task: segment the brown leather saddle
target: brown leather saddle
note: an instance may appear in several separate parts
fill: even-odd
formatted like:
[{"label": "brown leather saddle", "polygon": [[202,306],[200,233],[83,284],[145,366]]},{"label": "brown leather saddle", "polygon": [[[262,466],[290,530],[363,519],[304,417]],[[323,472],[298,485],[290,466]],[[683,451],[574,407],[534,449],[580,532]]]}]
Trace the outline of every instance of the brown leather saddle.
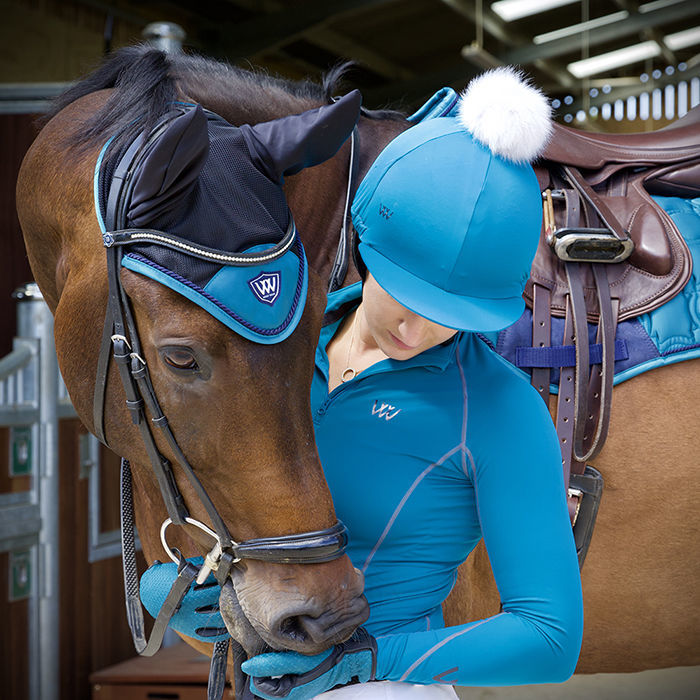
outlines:
[{"label": "brown leather saddle", "polygon": [[[544,218],[540,243],[524,295],[533,313],[533,348],[551,348],[551,316],[565,317],[564,345],[575,345],[576,367],[561,367],[556,424],[561,444],[565,483],[569,484],[569,508],[582,564],[590,538],[602,486],[600,475],[586,463],[599,453],[607,437],[612,393],[615,330],[618,322],[651,311],[675,296],[689,280],[693,262],[683,238],[668,214],[652,199],[652,195],[691,197],[700,195],[700,106],[672,125],[656,132],[631,134],[594,134],[556,124],[550,144],[535,168],[543,194]],[[532,368],[532,383],[549,405],[550,367]],[[597,324],[597,343],[602,344],[602,363],[590,366],[588,323]]]}]

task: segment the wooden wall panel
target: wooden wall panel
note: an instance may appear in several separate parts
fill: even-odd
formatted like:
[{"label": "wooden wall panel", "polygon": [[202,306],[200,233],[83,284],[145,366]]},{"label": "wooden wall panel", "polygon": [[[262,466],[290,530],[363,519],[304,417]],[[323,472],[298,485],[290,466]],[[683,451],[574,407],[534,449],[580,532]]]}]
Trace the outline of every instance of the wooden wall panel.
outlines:
[{"label": "wooden wall panel", "polygon": [[[9,553],[3,551],[0,555],[0,618],[3,622],[0,638],[0,698],[21,699],[28,697],[29,688],[28,659],[29,636],[28,631],[28,614],[29,608],[27,600],[9,601]],[[9,477],[9,428],[0,428],[0,493],[27,491],[31,485],[31,477],[26,476],[16,477]]]},{"label": "wooden wall panel", "polygon": [[9,553],[0,553],[0,618],[3,622],[3,628],[0,637],[0,696],[9,700],[22,700],[29,696],[28,613],[29,608],[27,600],[9,602]]}]

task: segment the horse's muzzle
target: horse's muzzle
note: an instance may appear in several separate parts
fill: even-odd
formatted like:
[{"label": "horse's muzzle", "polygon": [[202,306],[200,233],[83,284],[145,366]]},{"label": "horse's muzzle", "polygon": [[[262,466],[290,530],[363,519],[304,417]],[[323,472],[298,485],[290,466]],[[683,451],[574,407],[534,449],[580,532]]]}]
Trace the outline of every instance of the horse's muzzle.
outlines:
[{"label": "horse's muzzle", "polygon": [[220,608],[222,616],[231,636],[238,641],[249,655],[259,654],[266,645],[277,650],[291,650],[306,654],[315,654],[348,639],[357,627],[363,624],[369,616],[369,605],[363,593],[363,577],[356,569],[354,575],[358,578],[352,585],[338,587],[332,591],[315,590],[311,595],[302,594],[298,587],[289,584],[291,578],[283,577],[283,586],[272,577],[265,581],[249,580],[249,572],[233,572],[232,579],[221,589]]}]

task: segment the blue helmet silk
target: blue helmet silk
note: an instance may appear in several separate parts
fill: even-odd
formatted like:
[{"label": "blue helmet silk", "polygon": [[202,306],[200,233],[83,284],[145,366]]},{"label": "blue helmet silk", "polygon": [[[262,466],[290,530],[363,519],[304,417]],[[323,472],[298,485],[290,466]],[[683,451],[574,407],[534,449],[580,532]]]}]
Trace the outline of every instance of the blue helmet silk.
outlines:
[{"label": "blue helmet silk", "polygon": [[500,329],[516,321],[525,309],[522,295],[539,239],[542,214],[541,194],[531,165],[506,161],[475,140],[453,117],[436,117],[416,124],[392,140],[376,159],[358,188],[352,207],[353,224],[359,236],[359,252],[366,267],[381,286],[402,305],[440,325],[462,330],[484,331]]}]

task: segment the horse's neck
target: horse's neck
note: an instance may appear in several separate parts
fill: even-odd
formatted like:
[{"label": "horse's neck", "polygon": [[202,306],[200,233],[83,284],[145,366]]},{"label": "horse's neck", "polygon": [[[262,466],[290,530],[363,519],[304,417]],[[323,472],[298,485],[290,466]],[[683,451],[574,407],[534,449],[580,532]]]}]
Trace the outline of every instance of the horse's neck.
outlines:
[{"label": "horse's neck", "polygon": [[360,157],[357,184],[362,180],[378,155],[386,146],[392,140],[402,132],[409,128],[410,124],[407,120],[360,118],[359,127]]},{"label": "horse's neck", "polygon": [[[349,140],[333,158],[320,165],[303,171],[286,182],[285,191],[309,259],[309,265],[324,280],[328,280],[339,242],[345,203],[349,185],[350,145]],[[359,126],[358,146],[355,155],[359,162],[357,175],[352,185],[351,197],[369,168],[385,145],[408,126],[407,122],[361,118]],[[351,277],[345,280],[347,284],[357,279],[351,262],[349,268]]]},{"label": "horse's neck", "polygon": [[82,270],[89,269],[98,257],[103,258],[104,254],[100,241],[100,233],[94,210],[92,187],[93,171],[98,149],[82,153],[66,146],[67,141],[82,125],[86,116],[103,103],[107,96],[104,92],[89,95],[68,106],[42,129],[24,158],[18,181],[17,205],[30,264],[35,278],[50,308],[55,311],[68,275],[80,275]]}]

